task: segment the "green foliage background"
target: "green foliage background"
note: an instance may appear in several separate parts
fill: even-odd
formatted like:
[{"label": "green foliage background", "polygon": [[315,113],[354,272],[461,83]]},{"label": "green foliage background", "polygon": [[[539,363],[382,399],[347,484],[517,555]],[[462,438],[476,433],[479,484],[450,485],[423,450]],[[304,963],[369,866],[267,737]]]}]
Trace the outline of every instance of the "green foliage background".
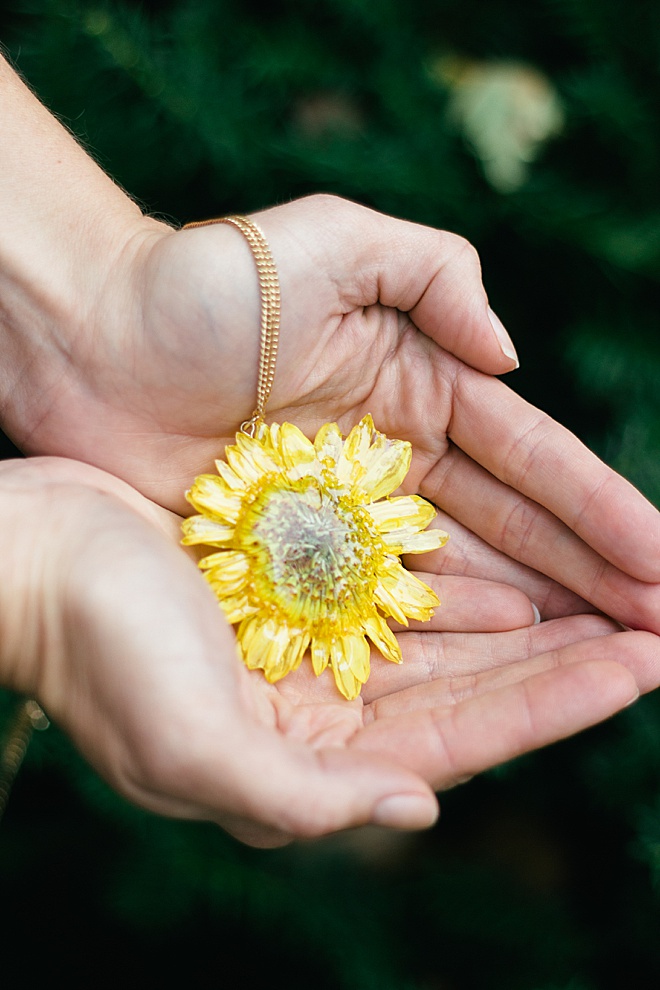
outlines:
[{"label": "green foliage background", "polygon": [[[150,210],[177,221],[252,209],[318,190],[332,191],[398,215],[461,232],[480,252],[492,304],[514,335],[522,365],[509,384],[568,425],[660,505],[659,281],[660,277],[660,4],[619,0],[281,0],[121,0],[0,0],[0,38],[42,99],[73,129],[106,169]],[[38,945],[46,974],[62,973],[68,986],[155,985],[304,988],[362,990],[643,990],[660,987],[660,703],[653,695],[594,731],[496,771],[443,797],[443,821],[428,835],[400,837],[369,832],[268,853],[244,848],[210,826],[164,821],[131,808],[107,790],[54,728],[34,740],[0,832],[3,971],[10,976],[35,971],[24,943]],[[431,68],[446,55],[525,61],[546,73],[560,93],[566,123],[516,191],[504,194],[490,187],[476,158],[447,116],[448,93]],[[14,699],[4,695],[0,715],[7,716]]]}]

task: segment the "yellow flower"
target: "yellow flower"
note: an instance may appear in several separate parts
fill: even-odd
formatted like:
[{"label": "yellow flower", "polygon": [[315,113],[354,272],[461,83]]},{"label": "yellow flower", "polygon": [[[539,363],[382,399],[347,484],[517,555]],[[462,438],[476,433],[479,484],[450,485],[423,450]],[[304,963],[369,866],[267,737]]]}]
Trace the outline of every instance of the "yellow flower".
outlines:
[{"label": "yellow flower", "polygon": [[377,433],[369,414],[344,439],[335,423],[324,424],[313,443],[292,423],[259,425],[254,438],[238,433],[235,444],[226,448],[227,462],[216,461],[218,475],[200,475],[185,496],[199,514],[183,521],[184,545],[204,544],[217,550],[199,562],[230,623],[238,624],[237,637],[247,667],[263,669],[268,682],[275,682],[298,667],[308,647],[317,676],[330,664],[339,691],[349,700],[356,698],[369,675],[370,642],[390,661],[401,663],[401,649],[385,620],[388,616],[407,626],[409,618],[428,621],[439,601],[434,592],[401,566],[401,553],[419,553],[443,547],[449,536],[439,529],[425,530],[436,513],[433,506],[417,495],[389,497],[405,478],[411,462],[411,444]]}]

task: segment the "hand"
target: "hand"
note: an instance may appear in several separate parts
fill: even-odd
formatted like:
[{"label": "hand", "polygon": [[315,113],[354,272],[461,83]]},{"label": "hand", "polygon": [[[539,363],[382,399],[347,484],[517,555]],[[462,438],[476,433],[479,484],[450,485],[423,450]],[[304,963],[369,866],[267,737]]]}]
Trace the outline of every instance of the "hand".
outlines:
[{"label": "hand", "polygon": [[[281,351],[269,416],[292,419],[310,434],[325,420],[337,420],[345,431],[370,410],[380,430],[412,441],[415,455],[408,488],[417,489],[514,560],[552,578],[627,625],[659,630],[660,530],[658,514],[634,490],[589,454],[575,439],[498,383],[476,372],[499,373],[514,367],[512,345],[497,320],[490,319],[475,252],[458,237],[392,219],[332,197],[314,197],[268,211],[259,217],[280,270],[283,298]],[[6,98],[0,106],[0,127],[5,138],[0,166],[0,335],[3,351],[0,403],[1,427],[28,453],[56,453],[88,461],[119,475],[162,504],[183,512],[183,492],[196,474],[208,467],[254,404],[258,345],[258,303],[253,260],[239,232],[222,225],[177,233],[145,217],[84,153],[0,58],[0,79]],[[507,562],[508,578],[525,588],[534,575]]]},{"label": "hand", "polygon": [[[441,788],[484,767],[597,721],[657,683],[656,638],[642,633],[607,634],[613,627],[601,617],[568,618],[522,634],[506,622],[484,640],[481,607],[463,639],[431,630],[403,635],[405,684],[372,676],[364,708],[317,699],[296,674],[277,690],[243,669],[230,650],[231,634],[194,566],[151,525],[177,525],[169,515],[99,472],[67,479],[57,498],[40,473],[64,462],[36,462],[36,486],[23,477],[7,487],[6,520],[32,512],[3,534],[3,561],[13,580],[2,585],[3,681],[37,695],[112,783],[141,803],[166,813],[212,818],[251,841],[266,843],[373,820],[410,827],[431,822],[435,807],[426,782]],[[514,367],[510,343],[498,344],[473,251],[457,237],[393,220],[336,199],[316,197],[259,216],[280,269],[284,302],[281,354],[269,416],[292,419],[310,434],[327,418],[347,429],[369,410],[382,431],[413,441],[415,456],[407,490],[418,490],[485,537],[486,545],[451,522],[456,540],[424,564],[448,601],[460,585],[447,584],[452,573],[501,577],[532,593],[546,617],[580,611],[586,599],[627,624],[657,629],[658,546],[658,513],[571,437],[496,382],[450,357],[447,350],[490,375]],[[36,102],[0,59],[3,88],[0,265],[4,367],[0,390],[2,425],[27,453],[64,453],[105,467],[170,509],[183,509],[182,492],[218,453],[253,406],[258,348],[258,305],[253,261],[238,232],[222,226],[177,233],[143,216]],[[503,616],[512,607],[511,591],[485,591],[483,581],[471,595],[496,601]],[[385,813],[379,801],[396,793],[413,799]],[[468,658],[458,681],[450,672],[453,657]],[[416,684],[433,672],[441,675],[434,686]]]},{"label": "hand", "polygon": [[[585,608],[584,600],[629,626],[660,631],[660,516],[630,485],[595,458],[570,434],[497,381],[463,364],[439,345],[451,346],[472,361],[483,351],[482,367],[508,363],[494,343],[475,254],[461,238],[388,218],[332,197],[314,197],[270,210],[259,216],[280,270],[283,304],[280,353],[268,416],[291,420],[311,435],[326,420],[338,421],[345,432],[369,411],[381,432],[413,442],[414,459],[406,490],[418,491],[506,555],[505,580],[536,596],[539,573],[576,593],[567,599],[554,584],[542,586],[548,601],[536,600],[545,618]],[[258,297],[254,262],[240,232],[224,225],[176,232],[142,219],[98,295],[94,317],[62,358],[40,361],[50,379],[36,383],[34,408],[26,410],[13,435],[28,451],[62,453],[92,462],[124,478],[161,504],[183,511],[183,493],[195,475],[208,468],[254,405],[258,355]],[[418,563],[424,570],[447,570],[449,558],[446,548]],[[462,556],[461,568],[478,577],[486,561]],[[449,553],[462,552],[454,539]]]},{"label": "hand", "polygon": [[[438,809],[431,788],[444,789],[489,766],[576,731],[613,713],[657,681],[660,670],[660,641],[650,633],[616,632],[614,624],[599,616],[580,616],[534,625],[531,605],[521,593],[501,585],[461,578],[433,579],[447,602],[441,624],[413,628],[400,636],[405,662],[399,669],[377,659],[363,698],[349,704],[339,697],[330,676],[315,679],[308,664],[275,687],[258,672],[249,672],[236,657],[234,636],[194,563],[178,548],[179,520],[112,477],[86,465],[48,457],[0,464],[0,501],[5,521],[2,568],[13,579],[0,581],[3,646],[0,662],[14,688],[35,695],[107,780],[130,800],[164,815],[213,820],[244,841],[264,847],[371,822],[398,828],[421,828],[433,823]],[[443,673],[429,685],[427,660],[442,655]]]}]

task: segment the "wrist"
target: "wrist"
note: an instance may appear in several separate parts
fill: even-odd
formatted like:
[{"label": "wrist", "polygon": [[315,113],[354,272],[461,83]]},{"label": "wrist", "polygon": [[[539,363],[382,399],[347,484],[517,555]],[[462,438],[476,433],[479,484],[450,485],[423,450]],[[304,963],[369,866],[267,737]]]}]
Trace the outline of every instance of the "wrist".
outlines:
[{"label": "wrist", "polygon": [[79,146],[75,140],[40,103],[0,57],[0,87],[3,92],[0,120],[3,136],[0,161],[0,345],[3,371],[0,377],[0,425],[19,445],[28,448],[33,425],[38,422],[50,397],[66,389],[73,346],[77,352],[86,335],[93,337],[99,299],[111,275],[143,237],[164,226],[143,216],[138,206],[129,199]]}]

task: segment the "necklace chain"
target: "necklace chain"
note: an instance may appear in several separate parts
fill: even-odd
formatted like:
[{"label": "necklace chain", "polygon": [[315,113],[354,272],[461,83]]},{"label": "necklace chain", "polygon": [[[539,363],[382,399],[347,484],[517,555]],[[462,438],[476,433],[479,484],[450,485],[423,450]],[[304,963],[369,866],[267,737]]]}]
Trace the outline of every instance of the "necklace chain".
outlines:
[{"label": "necklace chain", "polygon": [[266,406],[270,396],[274,380],[279,337],[281,303],[279,279],[276,266],[264,234],[256,223],[248,217],[240,215],[231,215],[225,217],[188,223],[184,229],[207,226],[215,224],[228,224],[237,228],[248,242],[256,265],[259,281],[261,306],[259,373],[257,387],[257,402],[251,417],[241,424],[240,430],[253,437],[259,423],[263,422]]},{"label": "necklace chain", "polygon": [[12,786],[27,750],[34,729],[43,730],[49,726],[49,721],[41,708],[35,700],[26,699],[19,702],[8,727],[0,749],[0,820],[4,813]]}]

